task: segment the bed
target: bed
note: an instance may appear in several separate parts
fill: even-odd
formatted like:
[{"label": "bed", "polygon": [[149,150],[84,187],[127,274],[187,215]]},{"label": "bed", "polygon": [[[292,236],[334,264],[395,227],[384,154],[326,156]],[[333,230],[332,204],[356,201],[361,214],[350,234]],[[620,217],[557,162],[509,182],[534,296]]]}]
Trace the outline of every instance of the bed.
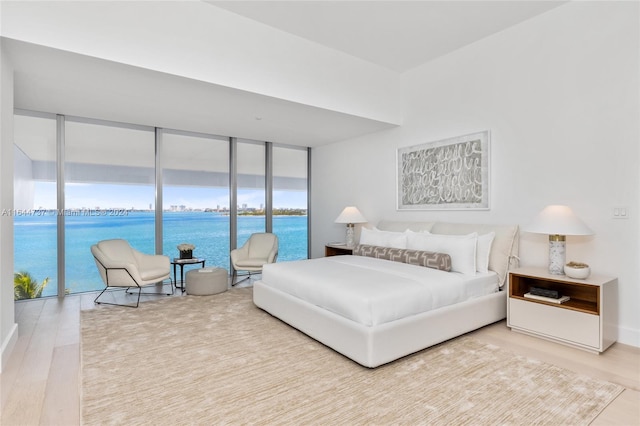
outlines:
[{"label": "bed", "polygon": [[[373,368],[505,318],[506,314],[506,291],[502,291],[511,259],[518,257],[518,226],[461,224],[442,222],[401,222],[383,221],[373,230],[362,230],[360,244],[352,256],[337,256],[265,265],[261,280],[254,283],[253,298],[255,305],[363,366]],[[474,257],[470,264],[470,249]]]}]

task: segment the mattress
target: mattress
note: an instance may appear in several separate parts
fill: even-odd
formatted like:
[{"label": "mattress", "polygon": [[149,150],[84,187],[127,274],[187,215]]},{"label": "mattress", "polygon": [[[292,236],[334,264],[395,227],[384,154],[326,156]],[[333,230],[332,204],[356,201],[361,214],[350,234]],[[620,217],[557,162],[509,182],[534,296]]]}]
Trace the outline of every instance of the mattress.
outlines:
[{"label": "mattress", "polygon": [[466,275],[380,259],[358,256],[333,256],[315,259],[269,264],[264,266],[262,274],[262,282],[266,285],[366,326],[374,326],[486,295],[499,291],[499,279],[497,274],[493,272],[473,275]]}]

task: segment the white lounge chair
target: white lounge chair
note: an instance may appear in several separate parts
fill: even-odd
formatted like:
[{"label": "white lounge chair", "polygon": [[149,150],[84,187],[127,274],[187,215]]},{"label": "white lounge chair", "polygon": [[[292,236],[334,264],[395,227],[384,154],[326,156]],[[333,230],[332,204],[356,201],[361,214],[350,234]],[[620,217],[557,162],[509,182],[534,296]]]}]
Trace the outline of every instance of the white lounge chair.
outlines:
[{"label": "white lounge chair", "polygon": [[[278,254],[278,239],[276,235],[271,233],[253,233],[244,245],[237,249],[231,250],[230,254],[232,267],[232,278],[231,282],[233,286],[249,278],[252,273],[261,273],[263,265],[276,262]],[[248,272],[247,277],[237,282],[235,281],[239,270]]]},{"label": "white lounge chair", "polygon": [[[132,307],[138,307],[141,294],[161,294],[172,295],[174,290],[170,275],[170,262],[169,257],[162,255],[150,255],[142,253],[132,248],[126,240],[120,239],[102,240],[90,247],[102,279],[106,286],[104,290],[93,301],[98,304],[108,304]],[[109,287],[126,288],[126,293],[130,294],[129,289],[138,288],[138,297],[136,305],[131,305],[103,302],[97,301]],[[142,287],[163,282],[166,278],[170,280],[171,288],[171,293],[142,293]]]}]

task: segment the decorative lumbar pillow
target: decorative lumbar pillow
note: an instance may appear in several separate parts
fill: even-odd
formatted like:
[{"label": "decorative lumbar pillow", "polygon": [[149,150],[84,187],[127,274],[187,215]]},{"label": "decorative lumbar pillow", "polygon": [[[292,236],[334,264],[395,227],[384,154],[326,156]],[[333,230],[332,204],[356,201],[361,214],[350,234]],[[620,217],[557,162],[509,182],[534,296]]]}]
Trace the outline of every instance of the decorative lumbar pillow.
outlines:
[{"label": "decorative lumbar pillow", "polygon": [[402,249],[407,248],[406,245],[407,237],[404,232],[381,231],[376,228],[370,229],[362,227],[359,244],[384,247],[390,247]]},{"label": "decorative lumbar pillow", "polygon": [[451,271],[451,258],[448,254],[406,249],[358,244],[352,253],[355,255],[371,257],[399,262],[436,269],[448,272]]},{"label": "decorative lumbar pillow", "polygon": [[489,271],[488,267],[492,244],[496,235],[493,231],[486,234],[479,235],[477,241],[476,264],[477,272],[483,273],[487,273]]},{"label": "decorative lumbar pillow", "polygon": [[451,258],[451,271],[458,272],[469,275],[476,275],[476,267],[477,233],[473,233],[466,235],[456,235],[434,234],[426,232],[407,232],[407,249],[418,250],[448,254]]}]

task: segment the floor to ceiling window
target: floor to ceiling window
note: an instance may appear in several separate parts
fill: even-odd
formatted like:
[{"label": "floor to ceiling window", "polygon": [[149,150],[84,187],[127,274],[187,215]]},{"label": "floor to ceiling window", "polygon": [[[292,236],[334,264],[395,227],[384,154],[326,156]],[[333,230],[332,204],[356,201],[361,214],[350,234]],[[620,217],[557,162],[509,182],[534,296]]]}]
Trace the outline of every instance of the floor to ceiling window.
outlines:
[{"label": "floor to ceiling window", "polygon": [[24,298],[60,295],[103,289],[103,285],[89,247],[102,239],[119,238],[127,240],[135,249],[147,253],[159,251],[171,258],[179,257],[177,244],[188,243],[196,246],[194,256],[206,259],[207,266],[229,267],[230,246],[242,247],[251,234],[271,230],[280,238],[279,261],[307,258],[308,254],[308,149],[256,141],[58,115],[22,111],[14,116],[15,151],[15,185],[14,210],[2,213],[14,215],[14,236],[15,270],[25,288]]},{"label": "floor to ceiling window", "polygon": [[162,135],[163,219],[163,253],[173,258],[179,256],[177,244],[188,243],[196,247],[193,253],[194,257],[205,259],[207,266],[217,266],[227,269],[229,264],[230,238],[229,211],[229,139],[206,137],[166,131]]},{"label": "floor to ceiling window", "polygon": [[272,230],[280,239],[278,260],[293,260],[304,259],[308,257],[308,222],[307,215],[308,195],[307,191],[308,185],[308,153],[307,149],[297,149],[279,146],[274,146],[272,150],[272,165],[273,185],[272,198],[273,210]]},{"label": "floor to ceiling window", "polygon": [[238,139],[237,148],[237,247],[241,247],[253,233],[264,232],[266,228],[265,213],[265,143]]},{"label": "floor to ceiling window", "polygon": [[16,298],[21,299],[57,295],[57,219],[56,202],[57,198],[56,179],[56,117],[16,115],[14,121],[14,210],[2,214],[12,214],[14,218],[14,267],[15,277],[14,284]]},{"label": "floor to ceiling window", "polygon": [[65,127],[65,279],[67,291],[74,293],[105,288],[103,284],[90,251],[90,246],[101,240],[115,238],[126,239],[132,247],[142,252],[151,253],[155,251],[154,231],[155,227],[155,134],[153,130],[131,127],[121,127],[91,123],[67,121]]}]

